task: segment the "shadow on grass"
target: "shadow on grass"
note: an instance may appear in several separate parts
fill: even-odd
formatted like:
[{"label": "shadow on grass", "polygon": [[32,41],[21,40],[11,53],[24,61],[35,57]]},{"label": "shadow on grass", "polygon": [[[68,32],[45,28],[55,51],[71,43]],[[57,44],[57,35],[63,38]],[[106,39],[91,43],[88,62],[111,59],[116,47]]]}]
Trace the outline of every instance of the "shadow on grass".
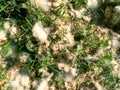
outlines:
[{"label": "shadow on grass", "polygon": [[[118,34],[120,34],[120,11],[119,11],[120,9],[119,8],[120,6],[120,2],[115,2],[117,3],[113,2],[114,3],[110,2],[112,3],[109,2],[105,2],[107,3],[102,3],[98,8],[92,11],[91,12],[91,19],[92,17],[91,22],[93,24],[95,24],[99,26],[107,28],[106,27],[108,28],[114,32]],[[117,12],[117,8],[119,9],[118,11]],[[119,5],[119,7],[117,7],[115,6],[118,6]]]}]

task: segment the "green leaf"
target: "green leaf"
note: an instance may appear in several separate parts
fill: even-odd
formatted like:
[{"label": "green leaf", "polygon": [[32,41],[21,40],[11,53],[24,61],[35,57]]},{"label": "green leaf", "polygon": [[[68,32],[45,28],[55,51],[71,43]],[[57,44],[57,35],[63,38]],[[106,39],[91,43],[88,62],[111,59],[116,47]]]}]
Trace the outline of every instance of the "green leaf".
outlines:
[{"label": "green leaf", "polygon": [[105,55],[101,57],[101,59],[107,61],[111,61],[112,60],[112,56],[110,55]]},{"label": "green leaf", "polygon": [[30,25],[29,26],[33,27],[33,26],[30,21],[30,20],[27,19],[29,18],[25,18],[26,22]]},{"label": "green leaf", "polygon": [[64,80],[62,79],[60,79],[57,84],[57,86],[60,86],[64,84]]},{"label": "green leaf", "polygon": [[30,41],[26,44],[26,47],[30,52],[34,52],[34,49],[33,49],[29,46],[33,43]]},{"label": "green leaf", "polygon": [[60,18],[64,15],[65,11],[65,7],[64,4],[59,5],[56,9],[55,14],[58,18]]},{"label": "green leaf", "polygon": [[8,6],[8,4],[3,7],[0,7],[0,12],[4,11]]},{"label": "green leaf", "polygon": [[6,56],[8,54],[10,46],[10,43],[8,43],[4,45],[3,48],[3,55]]},{"label": "green leaf", "polygon": [[107,36],[102,42],[102,46],[106,47],[107,45],[108,47],[109,39]]},{"label": "green leaf", "polygon": [[99,71],[99,67],[95,67],[94,70],[95,74],[96,73]]},{"label": "green leaf", "polygon": [[22,25],[23,26],[20,26],[23,31],[27,32],[29,30],[27,29]]},{"label": "green leaf", "polygon": [[50,61],[51,59],[48,55],[46,58],[47,61]]}]

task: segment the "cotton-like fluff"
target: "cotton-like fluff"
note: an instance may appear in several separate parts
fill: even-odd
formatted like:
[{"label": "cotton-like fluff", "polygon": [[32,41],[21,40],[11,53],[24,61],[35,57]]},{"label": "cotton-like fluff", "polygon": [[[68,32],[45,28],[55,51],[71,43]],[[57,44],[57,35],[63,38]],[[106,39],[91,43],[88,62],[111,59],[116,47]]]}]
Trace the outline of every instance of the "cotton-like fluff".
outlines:
[{"label": "cotton-like fluff", "polygon": [[97,8],[100,4],[100,0],[88,0],[87,2],[87,6],[90,8]]},{"label": "cotton-like fluff", "polygon": [[29,78],[27,75],[23,75],[17,74],[15,78],[14,76],[15,79],[10,81],[11,88],[14,90],[14,89],[17,90],[22,90],[29,89],[30,88],[29,81],[30,83]]},{"label": "cotton-like fluff", "polygon": [[117,74],[120,79],[120,72],[119,74],[120,70],[120,66],[118,61],[116,60],[112,60],[112,63],[114,67],[112,68],[115,70],[111,71],[114,73],[112,74]]},{"label": "cotton-like fluff", "polygon": [[10,27],[10,22],[6,21],[4,23],[4,27],[5,29],[9,29]]},{"label": "cotton-like fluff", "polygon": [[11,37],[14,37],[16,34],[17,36],[18,30],[17,28],[14,24],[12,27],[11,25],[10,32]]},{"label": "cotton-like fluff", "polygon": [[9,37],[12,38],[14,38],[20,34],[20,32],[18,28],[17,29],[17,25],[16,25],[14,20],[12,21],[8,19],[9,20],[5,21],[3,25],[6,32],[9,33]]},{"label": "cotton-like fluff", "polygon": [[77,76],[77,69],[70,66],[64,63],[59,63],[58,66],[59,69],[63,71],[62,72],[58,74],[58,79],[62,79],[66,81],[67,82],[72,82],[75,76]]},{"label": "cotton-like fluff", "polygon": [[24,87],[29,88],[30,86],[30,79],[28,75],[21,75],[20,79],[21,77],[20,82],[20,84]]},{"label": "cotton-like fluff", "polygon": [[48,34],[49,33],[45,32],[45,29],[40,21],[38,22],[36,22],[32,30],[33,36],[38,40],[43,43],[46,43],[47,47],[49,45],[49,41],[47,40],[48,36]]},{"label": "cotton-like fluff", "polygon": [[6,32],[4,30],[0,30],[0,40],[5,40],[6,38]]},{"label": "cotton-like fluff", "polygon": [[74,39],[73,35],[69,32],[68,32],[65,37],[64,40],[68,41],[70,43],[68,44],[66,45],[71,47],[75,45]]},{"label": "cotton-like fluff", "polygon": [[83,17],[84,12],[85,14],[86,9],[84,8],[82,8],[78,10],[73,10],[76,16],[76,17],[80,18]]},{"label": "cotton-like fluff", "polygon": [[0,45],[3,45],[7,39],[6,35],[6,31],[0,30]]},{"label": "cotton-like fluff", "polygon": [[9,82],[11,90],[29,90],[30,88],[30,79],[28,75],[26,75],[25,71],[24,74],[19,73],[19,69],[16,65],[15,67],[12,67],[9,71],[8,69],[7,75],[9,79]]},{"label": "cotton-like fluff", "polygon": [[52,6],[55,7],[59,6],[61,4],[65,4],[69,1],[67,0],[54,0],[54,2],[52,2]]},{"label": "cotton-like fluff", "polygon": [[48,82],[49,82],[53,74],[50,75],[46,78],[42,79],[36,90],[49,90]]},{"label": "cotton-like fluff", "polygon": [[114,11],[120,13],[120,5],[116,6],[115,5]]},{"label": "cotton-like fluff", "polygon": [[39,7],[43,10],[47,12],[48,11],[50,10],[51,3],[47,0],[30,0],[32,4],[33,4],[37,7]]},{"label": "cotton-like fluff", "polygon": [[118,38],[116,37],[112,37],[112,39],[111,44],[112,48],[119,48],[120,46],[120,42]]},{"label": "cotton-like fluff", "polygon": [[64,40],[68,41],[68,44],[65,44],[70,47],[71,47],[75,45],[74,37],[71,33],[70,31],[71,29],[71,25],[69,25],[67,29],[67,34],[65,35]]}]

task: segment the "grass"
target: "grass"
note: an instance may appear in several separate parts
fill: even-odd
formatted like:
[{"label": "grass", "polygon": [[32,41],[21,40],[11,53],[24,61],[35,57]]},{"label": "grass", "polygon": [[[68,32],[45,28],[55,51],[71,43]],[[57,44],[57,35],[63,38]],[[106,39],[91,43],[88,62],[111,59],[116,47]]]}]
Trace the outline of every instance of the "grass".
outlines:
[{"label": "grass", "polygon": [[7,77],[5,75],[6,71],[4,70],[5,69],[0,66],[0,80],[7,79]]},{"label": "grass", "polygon": [[74,9],[79,9],[85,6],[87,2],[87,0],[70,0],[70,2],[72,5]]},{"label": "grass", "polygon": [[[90,85],[94,84],[91,82],[91,73],[89,76],[88,72],[92,73],[92,75],[96,75],[93,78],[99,82],[106,90],[111,90],[109,89],[115,90],[115,89],[117,85],[115,84],[119,83],[119,78],[115,76],[111,73],[113,71],[113,67],[111,63],[112,59],[110,52],[107,52],[106,47],[108,46],[109,38],[108,36],[103,37],[102,41],[98,36],[99,31],[95,30],[98,28],[96,26],[79,18],[73,17],[72,18],[73,27],[72,32],[74,35],[75,42],[76,42],[74,47],[61,50],[59,50],[59,53],[55,54],[52,49],[52,46],[51,46],[47,48],[43,48],[44,44],[40,43],[41,47],[39,48],[39,44],[37,40],[32,36],[32,31],[31,31],[36,21],[41,21],[45,26],[50,27],[58,27],[54,25],[55,20],[60,19],[64,19],[64,21],[72,19],[71,18],[71,16],[66,18],[65,20],[64,13],[65,15],[67,8],[66,10],[67,5],[61,4],[60,6],[54,8],[53,11],[47,13],[43,11],[43,10],[39,8],[39,9],[31,5],[28,0],[23,0],[21,1],[17,0],[5,1],[7,0],[3,0],[1,1],[0,2],[0,22],[1,28],[3,27],[2,23],[6,18],[10,18],[16,21],[15,22],[15,23],[20,30],[19,33],[21,34],[13,38],[12,38],[8,36],[8,42],[3,45],[3,57],[6,58],[10,48],[11,43],[14,43],[17,48],[19,48],[15,51],[19,54],[22,53],[26,53],[31,57],[29,57],[27,62],[23,62],[19,61],[18,56],[17,54],[14,61],[17,62],[13,65],[19,65],[23,68],[26,68],[30,77],[39,80],[46,76],[43,72],[39,72],[39,68],[40,69],[44,67],[47,67],[49,73],[54,73],[54,77],[53,79],[56,84],[57,87],[61,87],[64,83],[65,82],[63,79],[56,81],[57,74],[62,71],[57,67],[57,63],[59,63],[60,59],[65,59],[67,63],[68,61],[66,60],[68,52],[75,54],[73,61],[69,62],[71,65],[77,67],[78,72],[78,76],[88,74],[88,79],[86,76],[85,85],[86,87],[90,87]],[[71,1],[67,4],[72,4],[73,8],[76,10],[86,6],[86,0],[69,0]],[[52,32],[55,37],[50,36],[51,45],[58,43],[62,38],[61,34],[56,35]],[[104,50],[104,52],[96,59],[97,58],[90,60],[85,58],[89,56],[94,56],[99,48],[105,49]],[[0,79],[6,79],[6,77],[4,69],[0,65]],[[7,62],[9,67],[6,68],[8,68],[12,67],[11,66],[9,62],[11,61],[11,63],[13,59],[9,59],[11,60]],[[26,3],[26,8],[22,7],[22,3]],[[50,18],[52,13],[55,17],[55,19]],[[41,50],[41,54],[38,53],[39,49]],[[10,57],[12,58],[12,56],[8,56]],[[102,1],[105,2],[105,0]]]}]

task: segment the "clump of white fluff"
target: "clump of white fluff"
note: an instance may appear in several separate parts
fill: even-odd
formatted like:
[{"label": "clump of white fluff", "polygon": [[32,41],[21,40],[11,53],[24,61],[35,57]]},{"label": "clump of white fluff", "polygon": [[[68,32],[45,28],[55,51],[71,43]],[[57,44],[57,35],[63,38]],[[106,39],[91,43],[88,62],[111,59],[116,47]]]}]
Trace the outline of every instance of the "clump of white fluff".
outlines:
[{"label": "clump of white fluff", "polygon": [[63,71],[62,72],[58,74],[58,80],[59,78],[65,80],[67,82],[72,82],[75,76],[77,76],[77,69],[70,66],[64,63],[59,63],[58,66],[59,69]]},{"label": "clump of white fluff", "polygon": [[9,36],[10,38],[14,38],[19,35],[20,32],[17,31],[19,31],[15,23],[15,21],[12,21],[12,22],[9,20],[8,20],[4,22],[4,28],[6,32],[10,34]]},{"label": "clump of white fluff", "polygon": [[51,3],[47,0],[31,0],[31,3],[35,5],[36,7],[40,7],[41,9],[45,11],[49,11],[50,9]]},{"label": "clump of white fluff", "polygon": [[75,44],[73,35],[69,32],[65,35],[64,40],[65,40],[69,42],[70,43],[66,45],[71,47],[75,45],[73,44]]},{"label": "clump of white fluff", "polygon": [[45,32],[46,27],[45,29],[40,21],[38,22],[36,22],[32,30],[33,36],[38,40],[43,43],[46,43],[47,47],[49,45],[49,41],[47,40],[48,36],[48,34],[49,33]]},{"label": "clump of white fluff", "polygon": [[10,88],[13,90],[29,90],[30,88],[30,79],[28,75],[23,75],[19,73],[19,68],[18,67],[14,67],[10,69],[7,73],[7,74],[9,78]]},{"label": "clump of white fluff", "polygon": [[7,35],[6,31],[2,30],[0,30],[0,45],[3,45],[5,43],[7,39],[6,35]]},{"label": "clump of white fluff", "polygon": [[0,30],[0,40],[6,40],[6,32],[4,30]]},{"label": "clump of white fluff", "polygon": [[120,46],[120,42],[117,37],[112,37],[112,39],[111,44],[112,48],[119,48]]},{"label": "clump of white fluff", "polygon": [[9,29],[10,27],[10,22],[6,21],[4,23],[4,27],[5,29]]},{"label": "clump of white fluff", "polygon": [[62,69],[66,72],[70,72],[72,75],[73,76],[77,76],[77,69],[72,67],[71,66],[66,64],[67,63],[60,63],[59,62],[58,67],[61,71]]},{"label": "clump of white fluff", "polygon": [[114,11],[120,13],[120,5],[116,6],[115,5]]},{"label": "clump of white fluff", "polygon": [[49,75],[47,78],[43,78],[38,86],[36,90],[49,90],[48,82],[49,82],[53,74]]},{"label": "clump of white fluff", "polygon": [[10,31],[10,35],[14,37],[18,32],[18,30],[16,26],[14,24],[12,27],[11,25]]},{"label": "clump of white fluff", "polygon": [[112,63],[114,67],[112,68],[115,69],[111,72],[114,72],[112,73],[116,75],[116,73],[119,79],[120,77],[120,72],[119,74],[120,70],[120,63],[119,65],[120,62],[117,60],[112,60]]},{"label": "clump of white fluff", "polygon": [[71,33],[70,30],[71,32],[71,24],[70,24],[67,29],[67,34],[65,35],[64,40],[68,41],[67,47],[68,46],[70,46],[71,47],[75,45],[74,37]]},{"label": "clump of white fluff", "polygon": [[52,5],[55,7],[59,6],[61,4],[65,4],[69,1],[67,0],[54,0],[54,2],[52,2]]},{"label": "clump of white fluff", "polygon": [[97,8],[99,6],[100,2],[100,0],[88,0],[87,2],[87,6],[90,8]]}]

